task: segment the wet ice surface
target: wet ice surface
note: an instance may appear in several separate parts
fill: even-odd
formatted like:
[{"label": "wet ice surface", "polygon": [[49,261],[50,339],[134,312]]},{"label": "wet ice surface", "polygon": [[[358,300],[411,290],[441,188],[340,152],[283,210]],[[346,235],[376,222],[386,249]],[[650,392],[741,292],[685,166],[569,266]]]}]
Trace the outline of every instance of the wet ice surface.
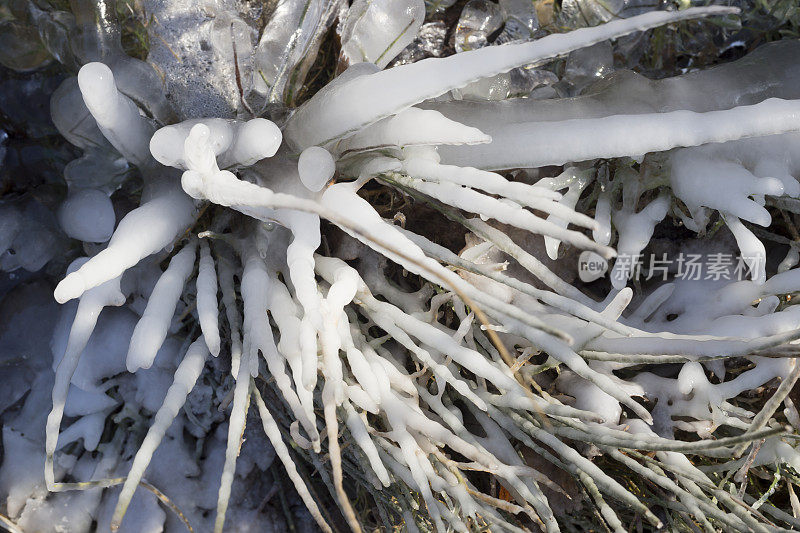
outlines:
[{"label": "wet ice surface", "polygon": [[[145,0],[143,4],[145,11],[157,20],[150,29],[150,50],[148,58],[163,74],[169,100],[182,119],[209,117],[233,118],[241,106],[239,89],[236,82],[235,69],[228,50],[220,50],[216,33],[231,32],[230,26],[224,18],[227,11],[237,12],[238,4],[237,0],[222,0],[206,3],[189,0]],[[244,35],[250,39],[255,39],[255,35]],[[232,31],[238,31],[242,26],[238,26]]]}]

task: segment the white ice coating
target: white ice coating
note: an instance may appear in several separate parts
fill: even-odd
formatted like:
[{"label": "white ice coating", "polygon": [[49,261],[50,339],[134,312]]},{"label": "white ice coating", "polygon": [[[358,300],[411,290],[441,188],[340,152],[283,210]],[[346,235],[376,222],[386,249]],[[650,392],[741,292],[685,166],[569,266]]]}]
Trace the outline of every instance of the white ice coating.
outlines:
[{"label": "white ice coating", "polygon": [[82,189],[70,194],[59,209],[59,223],[66,234],[73,238],[86,242],[106,242],[111,238],[116,220],[114,210],[108,194],[97,189]]},{"label": "white ice coating", "polygon": [[[357,195],[357,183],[337,183],[326,190],[321,199],[321,206],[331,213],[325,217],[335,220],[344,230],[387,257],[397,262],[409,271],[417,273],[433,282],[452,287],[489,309],[518,320],[523,324],[561,336],[561,333],[535,318],[489,294],[472,287],[451,271],[443,267],[436,261],[426,256],[418,246],[391,225],[384,222],[367,201]],[[342,215],[332,215],[335,208]],[[380,232],[375,231],[380,228]]]},{"label": "white ice coating", "polygon": [[[432,58],[351,79],[328,91],[322,91],[303,104],[289,120],[284,131],[289,143],[299,149],[326,143],[423,101],[443,94],[452,89],[464,86],[476,80],[508,71],[518,66],[538,64],[605,40],[673,22],[700,17],[736,13],[738,9],[714,6],[705,8],[692,8],[682,11],[656,11],[622,20],[616,20],[595,28],[583,28],[564,34],[552,34],[532,42],[488,47],[458,54],[442,59]],[[483,166],[466,163],[470,166]]]},{"label": "white ice coating", "polygon": [[[593,176],[589,173],[577,172],[573,170],[574,178],[568,185],[568,189],[559,202],[559,204],[568,207],[570,211],[574,211],[576,204],[584,190],[593,180]],[[544,238],[546,250],[549,258],[554,260],[558,258],[558,251],[561,240],[546,235]],[[563,219],[552,214],[546,220],[565,228],[568,226],[569,219]],[[567,169],[566,173],[572,169]]]},{"label": "white ice coating", "polygon": [[[315,407],[323,406],[333,484],[346,515],[348,498],[341,487],[343,458],[353,450],[340,448],[339,424],[347,423],[349,442],[364,451],[367,480],[378,488],[399,480],[420,493],[437,528],[466,531],[470,515],[500,530],[503,519],[492,508],[523,512],[552,532],[558,527],[539,484],[558,487],[521,460],[512,437],[539,453],[579,478],[613,530],[622,524],[598,494],[615,498],[652,521],[659,522],[636,498],[562,439],[592,442],[611,455],[621,441],[626,447],[695,445],[658,436],[640,421],[623,419],[623,404],[647,421],[650,414],[633,395],[655,400],[653,416],[658,434],[682,428],[712,439],[713,423],[746,430],[749,414],[726,400],[789,373],[788,358],[754,357],[751,352],[795,340],[800,312],[792,306],[777,312],[780,295],[798,290],[797,273],[790,270],[763,283],[732,283],[717,292],[683,284],[663,285],[621,323],[615,323],[631,296],[630,289],[609,296],[607,310],[558,277],[501,231],[476,218],[463,224],[484,240],[458,256],[382,219],[357,190],[369,176],[422,191],[452,207],[468,209],[483,218],[512,219],[528,233],[546,234],[546,251],[554,256],[565,234],[611,256],[612,220],[619,234],[620,255],[641,253],[672,202],[666,192],[637,214],[639,198],[623,189],[623,209],[612,211],[618,189],[602,187],[593,218],[574,211],[585,185],[564,174],[530,185],[487,171],[441,164],[434,144],[487,142],[481,131],[412,107],[395,114],[404,91],[418,96],[440,81],[434,68],[419,68],[395,87],[360,93],[355,83],[374,67],[364,65],[346,72],[315,97],[320,110],[345,120],[314,119],[308,132],[373,123],[335,145],[334,155],[314,145],[302,151],[297,169],[304,191],[293,175],[272,174],[272,162],[263,162],[239,177],[221,168],[251,164],[265,148],[253,134],[230,161],[232,133],[245,123],[204,119],[162,128],[150,145],[160,162],[187,169],[181,181],[188,194],[284,225],[271,236],[262,224],[244,227],[258,238],[238,240],[234,247],[245,267],[223,254],[228,235],[215,242],[220,286],[231,332],[231,364],[236,378],[215,529],[221,530],[231,491],[250,393],[255,396],[265,431],[320,528],[328,529],[251,377],[257,373],[257,353],[262,352],[274,385],[291,411],[290,435],[299,447],[322,450]],[[767,225],[764,195],[800,196],[791,133],[679,150],[668,155],[673,175],[656,177],[688,206],[697,229],[708,223],[708,210],[718,209],[742,249],[766,258],[763,244],[738,219]],[[719,362],[685,363],[677,379],[646,374],[623,380],[613,373],[627,356],[676,358],[691,357],[748,356],[756,367],[717,385],[705,378],[708,369],[721,378]],[[206,347],[220,349],[214,260],[203,241],[197,283],[197,312]],[[346,243],[348,259],[358,263],[358,271],[342,261],[313,255],[320,244],[320,220],[326,218],[372,248]],[[485,502],[444,446],[474,462],[467,467],[490,472],[512,493],[513,502]],[[430,297],[432,283],[412,294],[391,286],[372,250],[451,292]],[[105,418],[77,403],[73,412],[89,414],[63,432],[60,444],[82,437],[87,448],[97,443]],[[527,393],[519,382],[561,362],[556,388],[575,401]],[[505,258],[482,262],[482,252],[497,247],[557,291],[541,291],[502,271],[511,265]],[[595,146],[611,139],[627,149],[641,145],[599,122],[575,121],[577,140],[596,136]],[[800,455],[788,444],[772,438],[754,464],[776,460],[800,465]],[[696,493],[663,486],[666,481],[628,455],[611,458],[635,463],[696,516]],[[343,177],[361,176],[356,183],[327,184],[335,171],[335,157],[373,148],[389,148],[379,158],[363,152],[339,164]],[[511,369],[486,336],[493,329],[519,359]],[[168,285],[177,301],[185,283],[170,277],[172,261],[149,300],[156,307],[159,284]],[[244,316],[244,355],[242,351],[234,274],[240,277]],[[150,455],[170,423],[161,408],[155,420],[164,429],[145,443]],[[552,427],[542,427],[519,415],[519,410],[554,417]],[[437,315],[445,301],[460,323],[446,327]],[[659,461],[688,464],[685,455],[659,453]],[[592,230],[592,240],[566,230],[568,223]],[[469,412],[486,434],[478,437],[463,418]],[[515,151],[524,157],[542,147],[518,142]],[[538,351],[550,356],[542,367],[527,360]],[[642,122],[671,118],[667,112],[639,116]],[[746,523],[726,510],[721,525]],[[150,456],[133,461],[140,480]],[[392,337],[392,343],[372,336],[373,325]],[[168,327],[173,313],[159,317],[159,328]],[[484,325],[467,308],[486,311]],[[769,113],[754,125],[768,131]],[[377,432],[372,416],[381,417],[386,427]],[[314,397],[318,378],[322,383],[321,404]],[[455,62],[436,63],[449,75]],[[594,28],[580,35],[598,35],[609,30]],[[143,218],[141,228],[146,235],[153,222]],[[395,110],[373,117],[376,106]],[[550,125],[557,131],[567,123],[559,119]],[[129,477],[127,501],[136,487]],[[731,122],[719,121],[713,127],[728,128]],[[504,47],[511,57],[521,48]],[[372,102],[385,92],[388,102]],[[537,220],[519,218],[521,210]],[[620,257],[615,266],[627,273]],[[346,100],[363,96],[356,106]]]},{"label": "white ice coating", "polygon": [[611,239],[611,233],[612,229],[611,222],[611,206],[610,195],[607,193],[601,193],[598,198],[595,208],[595,220],[598,226],[593,232],[593,239],[600,244],[608,244]]},{"label": "white ice coating", "polygon": [[[269,279],[271,289],[268,294],[268,309],[281,334],[277,347],[277,354],[289,364],[297,398],[300,404],[299,408],[292,403],[291,407],[300,423],[306,431],[312,445],[318,447],[319,435],[315,423],[313,390],[306,387],[304,379],[304,365],[312,364],[314,373],[316,369],[316,358],[308,357],[304,363],[303,349],[308,341],[302,338],[304,333],[308,331],[300,317],[300,309],[284,284],[278,280]],[[295,394],[291,392],[291,384],[286,381],[284,364],[271,350],[265,354],[268,364],[274,367],[277,386],[287,390],[287,397],[293,403]]]},{"label": "white ice coating", "polygon": [[765,227],[771,223],[771,218],[767,210],[751,197],[763,197],[763,195],[779,196],[784,193],[784,186],[781,180],[776,177],[757,177],[740,164],[716,158],[697,149],[678,150],[672,157],[672,171],[670,175],[670,182],[673,193],[684,202],[693,214],[703,207],[714,209]]},{"label": "white ice coating", "polygon": [[324,188],[334,175],[336,168],[335,162],[330,152],[321,147],[313,146],[303,150],[299,157],[298,164],[298,171],[301,183],[311,192],[319,192]]},{"label": "white ice coating", "polygon": [[780,273],[785,272],[797,266],[800,261],[800,252],[795,246],[790,246],[786,256],[783,261],[779,264],[777,268],[777,272]]},{"label": "white ice coating", "polygon": [[[400,175],[396,175],[391,178],[401,185],[409,187],[446,203],[454,207],[478,214],[485,218],[492,218],[499,221],[531,232],[550,236],[584,249],[592,250],[605,257],[609,258],[614,256],[614,251],[607,246],[600,246],[582,233],[566,229],[563,225],[542,219],[515,203],[508,201],[499,200],[491,196],[480,193],[474,190],[451,182],[443,181],[436,183]],[[594,222],[589,220],[588,225],[594,226]]]},{"label": "white ice coating", "polygon": [[647,114],[615,115],[605,117],[546,122],[514,123],[491,129],[492,142],[488,144],[447,149],[444,162],[456,161],[460,164],[489,170],[525,167],[538,167],[604,158],[644,155],[649,152],[665,151],[677,147],[691,147],[709,143],[721,143],[745,138],[773,135],[797,131],[800,127],[800,100],[785,100],[772,98],[756,104],[709,112],[697,112],[686,110]]},{"label": "white ice coating", "polygon": [[310,493],[303,479],[298,473],[294,462],[281,434],[280,428],[270,413],[259,393],[254,390],[254,395],[259,413],[262,421],[262,426],[279,459],[280,459],[289,477],[318,526],[326,533],[330,533],[331,529],[325,521],[314,499]]},{"label": "white ice coating", "polygon": [[630,207],[615,211],[612,218],[619,235],[619,240],[617,246],[617,258],[610,275],[612,284],[616,289],[622,289],[627,283],[641,259],[639,256],[649,242],[656,225],[666,216],[670,203],[669,196],[661,195],[636,214]]},{"label": "white ice coating", "polygon": [[178,191],[171,191],[156,197],[128,213],[119,223],[107,247],[81,266],[78,270],[69,274],[58,285],[55,290],[55,297],[58,302],[62,303],[78,297],[86,291],[120,275],[146,257],[170,245],[177,236],[192,223],[194,211],[194,206],[190,198]]},{"label": "white ice coating", "polygon": [[404,158],[401,169],[404,173],[412,177],[429,181],[452,183],[475,189],[479,189],[491,194],[496,194],[521,205],[556,215],[570,223],[593,229],[597,226],[596,222],[582,213],[578,213],[568,206],[558,203],[563,196],[549,188],[510,181],[499,174],[473,168],[439,164],[437,154],[427,149],[414,148],[404,150]]},{"label": "white ice coating", "polygon": [[[671,157],[672,171],[670,178],[673,191],[690,209],[689,217],[679,211],[680,216],[688,228],[698,232],[704,230],[710,221],[711,209],[718,210],[736,238],[742,256],[755,279],[765,280],[766,250],[757,237],[738,220],[743,219],[755,224],[767,226],[772,222],[769,213],[764,207],[765,196],[772,196],[775,202],[777,196],[796,198],[800,195],[800,160],[797,156],[800,143],[800,135],[795,133],[756,138],[686,149],[675,151]],[[703,188],[697,185],[702,180]],[[710,189],[716,192],[709,196]]]},{"label": "white ice coating", "polygon": [[262,118],[254,118],[240,125],[235,134],[233,144],[221,159],[221,166],[225,168],[234,165],[249,166],[260,160],[274,155],[282,143],[282,134],[277,125],[270,121]]},{"label": "white ice coating", "polygon": [[356,0],[348,10],[339,30],[342,42],[342,53],[350,64],[362,62],[374,63],[382,69],[409,44],[412,42],[425,18],[425,4],[423,0]]},{"label": "white ice coating", "polygon": [[141,368],[150,368],[157,354],[167,335],[178,303],[187,280],[193,269],[196,255],[196,243],[192,241],[181,249],[170,261],[169,266],[160,277],[149,297],[147,305],[133,333],[126,359],[126,364],[129,372],[135,372]]},{"label": "white ice coating", "polygon": [[163,401],[134,459],[122,489],[112,520],[112,529],[116,530],[120,525],[132,497],[165,433],[182,408],[190,391],[194,388],[195,384],[203,369],[208,353],[205,341],[201,337],[194,341],[189,347],[175,372],[173,382],[169,388]]},{"label": "white ice coating", "polygon": [[242,353],[242,342],[241,335],[242,319],[236,301],[236,296],[234,286],[235,267],[233,263],[235,259],[223,256],[218,263],[220,288],[222,295],[222,301],[225,308],[227,321],[230,334],[231,365],[234,370],[234,375],[238,375],[238,367]]},{"label": "white ice coating", "polygon": [[[356,195],[351,184],[337,184],[327,189],[322,199],[323,205],[335,206],[359,227],[383,227],[382,237],[392,241],[392,250],[371,244],[378,251],[401,264],[408,270],[449,285],[461,291],[493,313],[497,312],[513,330],[521,332],[536,345],[572,369],[579,375],[593,382],[618,400],[632,408],[645,419],[649,419],[649,414],[606,376],[593,372],[579,356],[557,339],[535,328],[551,332],[557,331],[538,320],[532,320],[518,309],[504,304],[493,296],[476,290],[426,256],[420,249],[391,226],[384,223],[365,201]],[[440,352],[449,354],[457,361],[455,354],[461,348],[425,336],[425,343],[435,347]],[[492,381],[502,390],[516,390],[516,382],[512,379],[503,385],[494,380],[500,377],[490,378],[484,372],[472,369],[475,373]],[[405,317],[397,316],[398,326],[407,322]],[[363,235],[353,235],[362,240]],[[415,330],[414,336],[419,336]]]},{"label": "white ice coating", "polygon": [[456,122],[445,117],[439,112],[411,107],[363,129],[351,136],[336,143],[336,151],[341,154],[392,147],[403,147],[408,146],[478,144],[491,142],[491,137],[483,133],[479,129]]},{"label": "white ice coating", "polygon": [[765,246],[762,241],[755,236],[737,217],[731,215],[723,214],[723,217],[729,229],[734,236],[740,251],[742,259],[748,267],[752,280],[762,284],[766,279],[766,251]]},{"label": "white ice coating", "polygon": [[[224,464],[219,487],[217,505],[217,513],[215,518],[214,533],[222,533],[236,467],[236,459],[239,454],[245,426],[247,413],[249,406],[249,395],[251,383],[251,367],[256,366],[253,362],[257,357],[257,351],[244,350],[233,391],[233,402],[228,423],[228,430]],[[245,311],[245,320],[247,323],[247,311]]]},{"label": "white ice coating", "polygon": [[213,153],[216,158],[229,149],[233,142],[236,121],[218,118],[208,118],[190,120],[160,128],[154,133],[149,141],[149,149],[153,157],[161,164],[181,169],[187,169],[184,147],[186,140],[194,126],[201,124],[208,128],[208,147]]},{"label": "white ice coating", "polygon": [[[267,313],[268,297],[271,285],[266,265],[258,253],[251,251],[243,258],[242,284],[246,287],[242,290],[243,328],[243,362],[245,361],[244,355],[248,355],[249,366],[246,371],[254,377],[258,374],[258,355],[260,351],[266,355],[268,350],[274,352],[274,341]],[[237,381],[242,374],[240,370],[235,376]]]},{"label": "white ice coating", "polygon": [[113,146],[129,161],[139,166],[147,165],[152,161],[147,143],[155,130],[153,123],[142,114],[134,102],[118,91],[111,69],[103,63],[95,62],[84,65],[78,73],[78,83],[86,106],[96,121],[100,130]]},{"label": "white ice coating", "polygon": [[[119,306],[125,303],[125,296],[120,290],[120,279],[117,277],[89,290],[81,296],[76,314],[70,329],[69,337],[65,351],[56,369],[56,376],[52,394],[53,401],[52,410],[48,416],[46,430],[46,456],[45,479],[49,490],[55,490],[55,482],[53,468],[53,455],[57,446],[59,430],[71,381],[81,355],[93,332],[99,315],[105,306]],[[72,262],[70,270],[78,269],[88,261],[85,257]]]},{"label": "white ice coating", "polygon": [[249,166],[260,160],[275,155],[282,141],[282,133],[274,123],[266,119],[257,118],[246,121],[211,118],[187,120],[180,123],[163,127],[154,133],[149,142],[149,149],[155,159],[164,165],[182,169],[188,169],[185,151],[185,143],[193,127],[199,124],[206,126],[209,132],[208,148],[217,158],[219,168],[225,168],[236,166]]},{"label": "white ice coating", "polygon": [[581,118],[597,118],[617,114],[660,113],[686,109],[701,112],[724,109],[757,103],[771,97],[793,99],[800,97],[797,87],[800,71],[795,59],[800,51],[800,42],[791,38],[762,45],[738,60],[721,63],[709,68],[693,69],[682,75],[658,79],[652,79],[628,70],[617,70],[573,97],[544,99],[512,98],[498,102],[453,100],[425,102],[421,107],[435,109],[454,120],[482,128],[501,127],[506,124],[525,122],[547,122]]},{"label": "white ice coating", "polygon": [[214,261],[211,255],[208,244],[203,239],[200,243],[200,257],[196,282],[197,296],[197,313],[202,333],[210,352],[214,356],[218,356],[221,345],[218,320],[217,277]]}]

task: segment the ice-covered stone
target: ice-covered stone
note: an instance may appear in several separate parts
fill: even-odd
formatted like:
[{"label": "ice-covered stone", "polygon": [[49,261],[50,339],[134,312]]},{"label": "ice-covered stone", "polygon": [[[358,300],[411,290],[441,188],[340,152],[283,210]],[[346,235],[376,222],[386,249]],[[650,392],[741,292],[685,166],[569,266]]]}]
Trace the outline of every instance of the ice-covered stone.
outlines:
[{"label": "ice-covered stone", "polygon": [[348,10],[340,29],[342,44],[342,54],[350,64],[361,62],[371,62],[384,69],[416,36],[425,18],[425,5],[423,0],[356,0]]},{"label": "ice-covered stone", "polygon": [[478,49],[488,45],[491,36],[503,26],[503,13],[499,5],[488,0],[470,0],[464,7],[454,32],[454,42],[456,51],[460,52]]}]

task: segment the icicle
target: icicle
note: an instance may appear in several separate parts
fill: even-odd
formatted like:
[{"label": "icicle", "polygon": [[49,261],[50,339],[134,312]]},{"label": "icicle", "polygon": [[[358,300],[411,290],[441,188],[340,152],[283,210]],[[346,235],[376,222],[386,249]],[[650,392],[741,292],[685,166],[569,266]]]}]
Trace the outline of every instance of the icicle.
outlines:
[{"label": "icicle", "polygon": [[143,204],[129,213],[121,220],[106,249],[94,256],[76,271],[69,274],[58,285],[55,290],[55,298],[60,304],[78,297],[86,291],[120,275],[129,268],[135,265],[145,257],[159,251],[172,243],[174,239],[193,222],[194,206],[191,200],[179,191],[173,191],[161,195]]},{"label": "icicle", "polygon": [[484,191],[491,194],[496,194],[522,205],[556,215],[570,223],[592,229],[597,226],[596,222],[586,215],[577,212],[573,209],[558,202],[563,197],[559,193],[546,188],[507,180],[499,174],[468,167],[460,167],[448,165],[440,165],[435,161],[419,158],[415,153],[402,163],[402,171],[412,177],[431,181],[452,183]]},{"label": "icicle", "polygon": [[[58,490],[54,477],[53,458],[57,445],[59,430],[71,380],[84,349],[96,325],[98,317],[103,308],[107,306],[120,306],[125,303],[126,297],[120,290],[120,278],[116,277],[86,292],[81,296],[75,318],[71,327],[66,349],[56,369],[56,376],[52,394],[53,405],[47,419],[46,432],[46,446],[45,479],[49,490]],[[70,265],[70,270],[78,268],[88,260],[83,258],[75,261]]]},{"label": "icicle", "polygon": [[[568,169],[567,172],[575,173],[575,179],[568,185],[568,191],[558,203],[567,207],[573,212],[583,190],[593,181],[593,176],[577,172],[573,169]],[[546,250],[549,258],[555,260],[558,258],[558,251],[561,241],[549,236],[544,237]],[[558,225],[566,229],[569,221],[551,214],[546,220]],[[593,223],[592,229],[596,228]]]},{"label": "icicle", "polygon": [[[473,190],[447,182],[433,183],[403,176],[395,175],[392,180],[404,186],[412,188],[439,200],[449,205],[478,214],[485,218],[493,218],[501,222],[535,233],[551,236],[580,248],[588,249],[596,252],[604,257],[613,257],[614,252],[611,248],[597,244],[582,233],[565,229],[560,225],[540,218],[516,204],[510,204]],[[595,225],[590,221],[591,226]]]},{"label": "icicle", "polygon": [[341,154],[378,149],[394,146],[398,147],[436,145],[467,144],[468,145],[491,142],[491,138],[476,128],[464,125],[446,118],[438,112],[411,107],[395,115],[382,120],[361,130],[352,136],[337,143],[337,152]]},{"label": "icicle", "polygon": [[766,282],[766,250],[763,242],[759,239],[735,216],[724,213],[721,213],[726,224],[735,238],[738,246],[740,250],[742,259],[748,267],[752,280],[760,284]]},{"label": "icicle", "polygon": [[[314,424],[315,417],[313,399],[313,390],[308,389],[304,386],[303,375],[303,356],[301,352],[300,340],[302,324],[298,316],[298,307],[292,298],[286,286],[278,280],[272,280],[272,289],[269,294],[269,311],[276,323],[280,332],[280,338],[277,348],[279,353],[286,359],[290,366],[297,395],[305,413],[305,417],[297,416],[301,420],[308,420],[306,430],[313,441],[315,434],[318,439],[318,433]],[[314,362],[314,372],[316,372],[316,357]]]},{"label": "icicle", "polygon": [[671,157],[672,169],[670,176],[671,188],[674,194],[684,202],[693,216],[704,207],[726,212],[734,216],[765,227],[770,225],[771,217],[768,211],[751,197],[765,195],[781,196],[784,192],[784,187],[780,179],[774,178],[758,178],[737,162],[721,160],[705,153],[702,149],[677,150]]},{"label": "icicle", "polygon": [[147,145],[155,129],[152,123],[142,115],[134,102],[118,91],[112,71],[103,63],[94,62],[83,65],[78,74],[78,82],[85,104],[96,121],[102,133],[117,150],[130,162],[138,166],[148,165],[153,162]]},{"label": "icicle", "polygon": [[188,395],[193,388],[203,369],[208,352],[204,339],[200,336],[189,347],[184,357],[175,372],[173,381],[137,453],[119,496],[112,520],[112,530],[116,531],[119,527],[132,497],[151,460],[153,454],[158,447],[165,434],[185,403]]},{"label": "icicle", "polygon": [[126,364],[129,372],[135,372],[141,368],[150,368],[167,335],[176,307],[181,296],[186,282],[193,269],[195,258],[196,243],[192,241],[170,260],[169,266],[160,277],[151,294],[144,312],[134,329],[126,359]]},{"label": "icicle", "polygon": [[628,280],[633,274],[640,259],[641,252],[649,242],[655,227],[666,216],[670,202],[668,195],[663,194],[638,213],[628,209],[623,209],[615,212],[613,216],[614,223],[619,233],[619,241],[617,247],[618,256],[611,273],[611,282],[615,289],[622,289],[626,285]]},{"label": "icicle", "polygon": [[326,533],[331,533],[331,529],[322,516],[302,477],[298,473],[296,467],[287,447],[283,441],[279,427],[270,413],[256,387],[252,385],[252,390],[255,397],[265,434],[269,439],[278,457],[284,466],[288,475],[307,508],[319,527]]},{"label": "icicle", "polygon": [[211,255],[208,244],[203,240],[200,244],[200,257],[198,274],[196,279],[197,297],[197,313],[203,336],[207,343],[210,353],[214,356],[218,356],[220,349],[220,338],[218,322],[217,277],[215,270],[214,260]]},{"label": "icicle", "polygon": [[241,331],[242,319],[237,306],[234,284],[234,267],[232,263],[235,259],[231,257],[221,256],[218,264],[219,268],[219,279],[222,296],[222,300],[225,307],[228,324],[230,330],[231,356],[231,363],[233,375],[238,375],[238,369],[239,363],[242,353],[242,346]]},{"label": "icicle", "polygon": [[224,465],[218,492],[217,511],[214,528],[214,533],[222,533],[236,467],[236,459],[239,454],[250,401],[249,393],[251,384],[250,369],[253,365],[252,360],[257,356],[257,352],[244,352],[234,387],[233,402],[228,422],[228,431]]}]

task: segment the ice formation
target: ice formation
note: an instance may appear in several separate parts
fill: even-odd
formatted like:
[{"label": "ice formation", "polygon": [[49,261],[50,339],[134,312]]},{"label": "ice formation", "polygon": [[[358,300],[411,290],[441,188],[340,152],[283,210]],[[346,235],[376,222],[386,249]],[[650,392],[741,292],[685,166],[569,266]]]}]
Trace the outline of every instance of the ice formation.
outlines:
[{"label": "ice formation", "polygon": [[[625,72],[604,79],[579,96],[542,101],[531,97],[494,100],[496,84],[581,49],[668,24],[738,13],[720,6],[649,12],[574,31],[537,37],[537,15],[521,2],[468,3],[457,26],[457,54],[388,66],[424,33],[425,5],[421,1],[283,2],[275,6],[258,42],[233,6],[215,3],[209,47],[235,80],[237,116],[207,117],[172,109],[142,63],[122,56],[113,29],[89,1],[81,0],[75,23],[82,37],[77,78],[66,79],[52,97],[53,122],[66,139],[85,153],[65,170],[69,191],[57,214],[63,233],[86,244],[53,293],[64,309],[51,341],[54,375],[44,373],[4,427],[0,488],[10,520],[33,531],[60,512],[66,530],[174,531],[187,524],[199,531],[226,531],[242,469],[268,468],[267,451],[277,457],[318,528],[366,530],[355,497],[376,502],[376,528],[434,531],[561,529],[565,519],[552,504],[556,497],[589,502],[608,529],[625,532],[620,507],[660,529],[673,509],[687,525],[705,530],[770,531],[778,524],[798,528],[800,519],[746,493],[733,494],[711,474],[773,464],[800,470],[800,455],[790,434],[800,426],[789,392],[800,375],[796,361],[800,314],[787,296],[800,290],[796,236],[776,273],[769,264],[762,231],[773,223],[770,206],[800,213],[800,103],[796,40],[769,44],[737,62],[654,82]],[[723,265],[714,279],[638,284],[644,251],[658,244],[659,229],[673,219],[695,234],[729,229],[719,253],[738,249],[750,275],[734,282],[732,264]],[[29,243],[28,205],[1,203],[0,252],[23,252],[0,260],[3,270],[37,270],[48,261],[45,237]],[[421,208],[429,204],[467,236],[460,252],[440,243],[436,228],[416,229],[370,200],[374,190],[390,190]],[[275,111],[282,104],[296,105],[315,50],[336,16],[342,43],[340,74],[288,113]],[[609,270],[603,301],[590,297],[553,267],[571,253],[601,269],[580,279],[592,283]],[[592,460],[598,453],[668,494],[662,509]],[[122,209],[115,196],[133,167],[140,177],[140,205]],[[302,465],[311,461],[339,510],[327,509]],[[755,410],[736,399],[775,382],[781,385]],[[751,366],[727,378],[725,362],[744,357]],[[0,393],[0,409],[23,396],[16,390]],[[15,465],[17,458],[42,457],[28,472]],[[734,458],[699,468],[690,458]],[[556,470],[570,476],[566,486],[554,480]],[[489,47],[489,38],[502,26],[501,41]],[[683,241],[669,251],[693,252]],[[248,422],[258,414],[260,436]]]}]

